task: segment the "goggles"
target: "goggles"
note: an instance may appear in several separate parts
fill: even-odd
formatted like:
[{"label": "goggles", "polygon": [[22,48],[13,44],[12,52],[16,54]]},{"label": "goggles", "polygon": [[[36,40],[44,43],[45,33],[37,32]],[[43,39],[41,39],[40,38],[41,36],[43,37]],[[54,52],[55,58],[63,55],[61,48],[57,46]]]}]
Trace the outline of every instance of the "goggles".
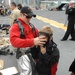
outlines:
[{"label": "goggles", "polygon": [[33,17],[25,14],[22,15],[26,16],[27,20],[28,19]]}]

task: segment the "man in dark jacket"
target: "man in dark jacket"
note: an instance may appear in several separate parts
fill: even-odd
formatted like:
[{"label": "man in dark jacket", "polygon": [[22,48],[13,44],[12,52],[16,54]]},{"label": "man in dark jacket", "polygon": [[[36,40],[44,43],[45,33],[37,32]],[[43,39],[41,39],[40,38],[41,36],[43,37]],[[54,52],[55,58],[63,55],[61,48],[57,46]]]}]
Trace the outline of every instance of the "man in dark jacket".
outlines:
[{"label": "man in dark jacket", "polygon": [[75,11],[74,2],[72,0],[69,4],[69,6],[66,11],[66,14],[68,14],[68,25],[67,30],[64,36],[61,40],[62,41],[66,41],[68,38],[71,33],[71,39],[69,40],[75,40],[74,37],[75,35],[72,33],[74,33],[74,29],[75,19]]},{"label": "man in dark jacket", "polygon": [[[36,60],[36,67],[38,74],[39,75],[56,75],[57,67],[59,60],[60,55],[59,57],[59,51],[56,44],[54,43],[52,38],[53,32],[51,28],[52,27],[46,26],[45,26],[40,30],[39,35],[40,36],[45,36],[46,40],[47,38],[46,44],[39,46],[35,49],[33,50],[36,52],[32,53],[33,58]],[[31,51],[33,51],[32,49]],[[34,55],[33,56],[33,54],[34,54]]]}]

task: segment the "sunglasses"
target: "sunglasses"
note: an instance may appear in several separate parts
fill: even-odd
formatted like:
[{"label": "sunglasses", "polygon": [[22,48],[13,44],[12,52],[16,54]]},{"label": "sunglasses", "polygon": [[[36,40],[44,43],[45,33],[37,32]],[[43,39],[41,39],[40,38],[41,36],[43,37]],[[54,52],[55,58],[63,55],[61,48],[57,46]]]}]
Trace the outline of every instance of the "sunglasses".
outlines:
[{"label": "sunglasses", "polygon": [[26,16],[27,20],[28,19],[33,17],[25,14],[22,15]]}]

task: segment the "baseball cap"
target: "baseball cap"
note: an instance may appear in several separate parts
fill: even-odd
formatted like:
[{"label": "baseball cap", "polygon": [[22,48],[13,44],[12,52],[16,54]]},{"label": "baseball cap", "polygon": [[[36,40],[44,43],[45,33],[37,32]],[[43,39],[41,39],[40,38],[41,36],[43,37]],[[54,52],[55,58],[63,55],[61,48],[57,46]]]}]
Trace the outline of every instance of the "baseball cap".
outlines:
[{"label": "baseball cap", "polygon": [[33,12],[30,7],[26,6],[24,6],[23,8],[22,6],[21,13],[24,13],[28,15],[29,16],[31,16],[36,17],[36,16]]}]

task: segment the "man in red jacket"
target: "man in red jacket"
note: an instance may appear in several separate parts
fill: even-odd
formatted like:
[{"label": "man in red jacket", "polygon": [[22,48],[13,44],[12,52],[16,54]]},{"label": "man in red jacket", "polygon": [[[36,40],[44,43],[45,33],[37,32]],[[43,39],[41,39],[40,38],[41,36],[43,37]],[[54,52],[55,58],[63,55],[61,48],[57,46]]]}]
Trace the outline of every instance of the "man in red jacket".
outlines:
[{"label": "man in red jacket", "polygon": [[[36,17],[36,15],[32,12],[31,7],[30,9],[27,5],[26,7],[22,7],[20,14],[20,18],[19,16],[18,20],[20,23],[22,27],[23,25],[24,30],[23,28],[24,35],[22,38],[21,35],[20,29],[18,23],[14,23],[11,27],[10,32],[10,41],[12,45],[13,46],[17,48],[24,48],[25,51],[28,47],[29,48],[39,45],[45,44],[46,39],[45,39],[43,35],[43,37],[41,36],[42,37],[37,37],[38,35],[38,29],[31,24],[30,21],[32,17]],[[31,72],[32,74],[31,70],[30,63],[26,61],[25,62],[25,58],[27,58],[29,60],[26,55],[22,55],[19,59],[19,64],[21,68],[20,72],[21,70],[21,74],[28,75],[32,75]],[[26,63],[26,67],[25,65]]]},{"label": "man in red jacket", "polygon": [[46,42],[42,42],[46,40],[42,38],[44,37],[37,37],[38,35],[38,31],[35,27],[35,32],[36,32],[35,34],[30,25],[30,21],[32,17],[36,17],[36,16],[29,7],[23,7],[21,11],[20,16],[18,19],[20,21],[24,28],[25,38],[24,36],[22,40],[20,37],[20,32],[19,27],[17,23],[14,23],[10,30],[10,41],[13,46],[18,48],[22,48],[31,47],[37,45],[39,45],[44,43]]}]

